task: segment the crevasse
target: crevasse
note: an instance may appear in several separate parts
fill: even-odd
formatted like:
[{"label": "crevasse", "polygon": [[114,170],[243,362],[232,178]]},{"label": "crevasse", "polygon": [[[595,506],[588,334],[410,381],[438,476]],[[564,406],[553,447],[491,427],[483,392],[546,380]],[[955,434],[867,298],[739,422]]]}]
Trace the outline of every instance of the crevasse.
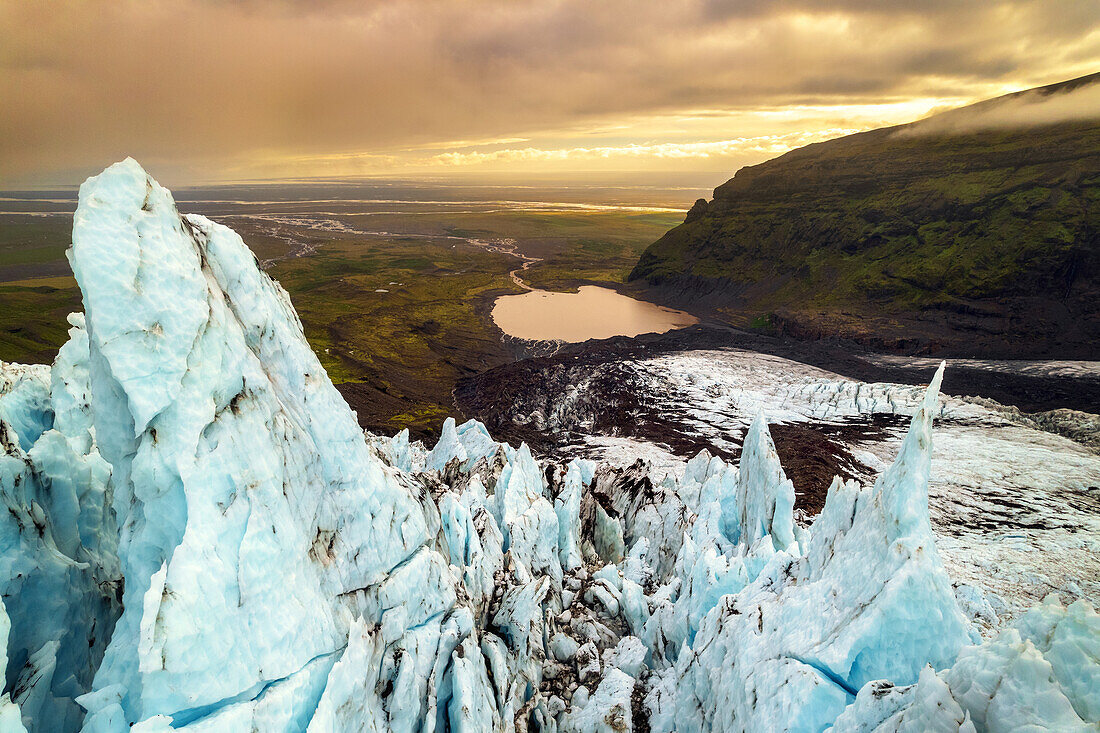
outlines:
[{"label": "crevasse", "polygon": [[621,731],[1094,729],[1100,721],[1100,617],[1085,600],[1065,607],[1054,596],[984,642],[961,610],[936,550],[928,518],[927,487],[940,366],[893,465],[870,488],[835,480],[822,513],[806,528],[793,521],[793,488],[780,467],[763,415],[755,420],[738,466],[702,453],[679,478],[654,482],[641,462],[624,470],[577,460],[564,467],[541,465],[529,449],[494,442],[479,422],[447,423],[433,451],[398,437],[365,436],[311,351],[285,290],[263,273],[238,235],[206,218],[179,215],[171,196],[130,159],[87,181],[81,188],[70,259],[85,301],[52,368],[0,364],[0,561],[1,629],[8,629],[0,729],[39,731],[348,731]]}]

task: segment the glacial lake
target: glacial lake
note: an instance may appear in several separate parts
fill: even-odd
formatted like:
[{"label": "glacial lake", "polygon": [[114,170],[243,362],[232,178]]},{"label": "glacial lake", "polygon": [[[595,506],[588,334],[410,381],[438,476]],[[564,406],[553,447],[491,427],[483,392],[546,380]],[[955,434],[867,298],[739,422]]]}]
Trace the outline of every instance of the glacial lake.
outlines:
[{"label": "glacial lake", "polygon": [[500,329],[510,336],[531,340],[558,340],[568,342],[579,342],[616,336],[635,336],[646,333],[661,333],[697,323],[697,319],[690,314],[634,299],[607,288],[596,286],[582,286],[577,293],[563,293],[535,290],[519,295],[502,296],[495,301],[492,313],[493,320]]}]

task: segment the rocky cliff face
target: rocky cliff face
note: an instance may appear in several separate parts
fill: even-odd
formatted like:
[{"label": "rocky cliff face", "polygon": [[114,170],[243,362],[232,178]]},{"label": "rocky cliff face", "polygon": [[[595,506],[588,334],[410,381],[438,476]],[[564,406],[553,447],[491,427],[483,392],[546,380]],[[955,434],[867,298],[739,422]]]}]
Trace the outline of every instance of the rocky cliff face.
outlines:
[{"label": "rocky cliff face", "polygon": [[308,347],[286,293],[261,271],[238,235],[201,217],[179,215],[169,194],[128,159],[83,184],[71,258],[86,306],[52,369],[0,366],[0,577],[7,656],[0,720],[7,730],[60,731],[513,731],[745,730],[1000,729],[1030,724],[1074,730],[1099,721],[1100,617],[1084,600],[1065,608],[1054,598],[996,637],[980,644],[936,551],[928,520],[927,481],[941,367],[921,403],[898,459],[871,488],[836,480],[820,515],[809,528],[794,523],[793,497],[762,415],[738,466],[702,453],[680,478],[653,483],[644,464],[615,470],[576,459],[565,466],[540,465],[529,449],[494,442],[480,423],[448,424],[433,450],[396,438],[365,437]]},{"label": "rocky cliff face", "polygon": [[[1043,124],[975,128],[950,122],[1011,101],[995,100],[909,125],[871,131],[804,147],[762,164],[743,169],[714,192],[714,201],[695,204],[683,225],[672,230],[645,251],[630,278],[647,283],[667,302],[695,307],[732,323],[811,337],[839,335],[906,350],[942,348],[958,354],[1015,356],[1030,355],[1094,356],[1100,330],[1100,119],[1073,119]],[[1034,92],[1052,98],[1100,84],[1100,74]]]}]

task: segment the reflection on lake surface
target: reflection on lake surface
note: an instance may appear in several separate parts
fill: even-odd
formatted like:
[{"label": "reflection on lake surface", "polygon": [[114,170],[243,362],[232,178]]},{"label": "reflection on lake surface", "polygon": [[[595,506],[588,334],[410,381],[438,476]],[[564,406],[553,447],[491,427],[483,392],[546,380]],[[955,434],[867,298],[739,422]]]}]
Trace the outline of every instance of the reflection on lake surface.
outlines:
[{"label": "reflection on lake surface", "polygon": [[660,333],[694,324],[698,320],[690,314],[630,298],[607,288],[595,286],[582,286],[577,293],[562,293],[534,290],[520,295],[504,296],[497,299],[493,307],[492,318],[499,328],[514,337],[531,340],[559,340],[569,342],[578,342],[615,336],[634,336],[645,333]]}]

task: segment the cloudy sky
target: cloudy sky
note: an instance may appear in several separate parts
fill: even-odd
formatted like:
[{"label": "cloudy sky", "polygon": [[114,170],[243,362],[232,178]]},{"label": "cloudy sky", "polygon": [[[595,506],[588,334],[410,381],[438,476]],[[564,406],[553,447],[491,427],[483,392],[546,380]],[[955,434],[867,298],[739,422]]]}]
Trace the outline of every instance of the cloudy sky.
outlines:
[{"label": "cloudy sky", "polygon": [[278,1],[176,0],[57,1],[0,0],[0,188],[76,182],[124,155],[133,155],[167,184],[296,176],[436,175],[501,171],[512,174],[584,171],[730,171],[809,142],[912,119],[983,98],[1100,71],[1100,3],[1096,0],[477,0]]}]

